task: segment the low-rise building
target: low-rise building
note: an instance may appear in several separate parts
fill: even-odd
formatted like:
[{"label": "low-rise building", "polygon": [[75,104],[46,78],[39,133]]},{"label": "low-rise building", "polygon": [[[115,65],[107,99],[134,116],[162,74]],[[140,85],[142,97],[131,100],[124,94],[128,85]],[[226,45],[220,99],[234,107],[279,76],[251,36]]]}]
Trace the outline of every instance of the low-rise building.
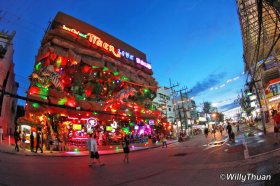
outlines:
[{"label": "low-rise building", "polygon": [[15,119],[17,104],[17,99],[9,95],[5,94],[6,93],[10,93],[15,95],[17,91],[18,85],[15,80],[14,68],[13,57],[14,52],[13,45],[13,40],[15,33],[9,34],[1,32],[0,33],[0,91],[1,89],[0,96],[0,125],[2,126],[4,133],[4,135],[13,133],[14,128],[15,124]]}]

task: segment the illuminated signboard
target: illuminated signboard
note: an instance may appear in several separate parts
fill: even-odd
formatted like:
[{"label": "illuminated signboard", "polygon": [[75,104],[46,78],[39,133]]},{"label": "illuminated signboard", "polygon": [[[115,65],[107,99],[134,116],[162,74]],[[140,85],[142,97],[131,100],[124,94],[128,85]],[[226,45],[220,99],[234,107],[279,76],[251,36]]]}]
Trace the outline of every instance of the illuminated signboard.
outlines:
[{"label": "illuminated signboard", "polygon": [[110,126],[106,126],[106,131],[112,131],[113,129],[114,128]]},{"label": "illuminated signboard", "polygon": [[73,124],[73,129],[76,130],[81,130],[82,128],[83,127],[79,124]]},{"label": "illuminated signboard", "polygon": [[120,58],[121,56],[125,58],[135,62],[149,69],[151,69],[151,64],[150,64],[139,58],[123,50],[119,49],[117,49],[112,45],[105,42],[99,37],[94,34],[90,33],[83,33],[78,30],[68,27],[65,24],[64,26],[63,24],[62,29],[72,33],[81,37],[88,40],[91,44],[105,50],[110,53],[114,55],[115,57]]},{"label": "illuminated signboard", "polygon": [[151,69],[151,64],[148,63],[141,59],[137,57],[136,57],[128,52],[120,49],[118,49],[118,51],[121,55],[121,56],[125,57],[125,58],[135,62],[149,69]]},{"label": "illuminated signboard", "polygon": [[91,33],[87,33],[87,34],[81,32],[75,29],[70,28],[64,25],[63,24],[62,29],[63,29],[77,35],[81,37],[89,40],[89,42],[93,44],[93,45],[103,49],[111,53],[116,57],[120,58],[121,56],[119,52],[114,49],[116,48],[112,45],[108,44],[108,43],[103,41],[97,36]]},{"label": "illuminated signboard", "polygon": [[269,102],[275,101],[280,99],[280,95],[276,96],[273,97],[268,99]]}]

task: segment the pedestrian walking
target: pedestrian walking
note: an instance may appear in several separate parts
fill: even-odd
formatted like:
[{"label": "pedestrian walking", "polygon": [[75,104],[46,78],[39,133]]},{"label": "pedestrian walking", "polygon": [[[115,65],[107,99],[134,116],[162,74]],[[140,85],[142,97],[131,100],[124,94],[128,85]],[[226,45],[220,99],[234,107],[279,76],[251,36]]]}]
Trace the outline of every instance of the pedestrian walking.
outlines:
[{"label": "pedestrian walking", "polygon": [[18,142],[20,139],[19,133],[16,129],[14,133],[15,145],[15,150],[19,152]]},{"label": "pedestrian walking", "polygon": [[213,125],[212,127],[212,131],[214,139],[215,141],[216,139],[216,135],[215,137],[216,131],[216,125]]},{"label": "pedestrian walking", "polygon": [[205,127],[204,132],[205,138],[208,138],[209,131],[208,127]]},{"label": "pedestrian walking", "polygon": [[239,121],[236,126],[237,128],[237,132],[241,131],[240,130],[239,125],[240,127],[239,123]]},{"label": "pedestrian walking", "polygon": [[36,137],[36,150],[35,152],[36,154],[39,148],[41,151],[41,153],[43,153],[42,144],[41,133],[39,132],[37,132]]},{"label": "pedestrian walking", "polygon": [[0,144],[2,144],[3,136],[3,129],[1,125],[0,127]]},{"label": "pedestrian walking", "polygon": [[93,135],[90,135],[90,136],[91,139],[88,139],[89,142],[90,140],[90,159],[89,166],[92,166],[94,162],[94,159],[96,159],[100,166],[104,166],[106,164],[102,163],[101,164],[100,158],[97,147],[96,135],[94,135],[93,140],[91,137]]},{"label": "pedestrian walking", "polygon": [[277,145],[279,142],[279,137],[280,123],[280,113],[278,112],[276,112],[273,117],[274,123],[274,136],[275,140],[274,144]]},{"label": "pedestrian walking", "polygon": [[53,152],[54,140],[54,134],[50,134],[48,138],[50,150],[50,154],[51,153]]},{"label": "pedestrian walking", "polygon": [[235,142],[235,135],[233,131],[232,131],[229,136],[231,142],[232,141],[234,144]]},{"label": "pedestrian walking", "polygon": [[162,140],[162,148],[164,148],[164,145],[167,149],[167,140],[166,135],[163,135]]},{"label": "pedestrian walking", "polygon": [[89,154],[89,160],[88,165],[91,166],[92,166],[91,150],[91,148],[92,144],[91,146],[92,142],[92,133],[89,133],[88,136],[86,143],[86,146],[88,150]]},{"label": "pedestrian walking", "polygon": [[30,139],[30,148],[31,152],[34,152],[34,136],[33,132],[31,132]]},{"label": "pedestrian walking", "polygon": [[23,131],[21,141],[23,151],[24,149],[25,151],[25,145],[26,137],[26,133],[27,132]]},{"label": "pedestrian walking", "polygon": [[129,142],[127,138],[127,136],[124,136],[122,143],[123,151],[125,156],[124,157],[123,163],[124,162],[129,163],[129,153],[130,151],[129,146]]},{"label": "pedestrian walking", "polygon": [[229,138],[229,140],[231,136],[230,136],[232,132],[232,125],[231,127],[230,123],[228,123],[226,128],[227,130],[227,131]]},{"label": "pedestrian walking", "polygon": [[64,151],[68,151],[68,138],[67,133],[68,132],[64,131],[63,136],[64,150]]},{"label": "pedestrian walking", "polygon": [[19,140],[18,140],[20,148],[22,148],[22,140],[21,142],[22,136],[22,131],[20,129],[19,134]]},{"label": "pedestrian walking", "polygon": [[223,133],[222,135],[224,129],[222,125],[220,125],[219,128],[219,130],[222,138]]}]

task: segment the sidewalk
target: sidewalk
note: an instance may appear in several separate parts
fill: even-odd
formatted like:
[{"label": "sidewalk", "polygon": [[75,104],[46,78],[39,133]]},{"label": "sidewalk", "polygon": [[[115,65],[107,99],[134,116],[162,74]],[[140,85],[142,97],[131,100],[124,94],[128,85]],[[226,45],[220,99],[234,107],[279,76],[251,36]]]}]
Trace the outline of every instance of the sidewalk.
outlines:
[{"label": "sidewalk", "polygon": [[[10,136],[10,141],[8,137],[6,135],[5,139],[1,145],[0,143],[0,152],[2,152],[17,155],[32,156],[36,156],[57,157],[75,157],[88,156],[88,152],[84,147],[83,150],[78,150],[80,149],[73,147],[75,146],[70,146],[70,150],[66,152],[58,151],[53,151],[52,153],[48,150],[43,151],[43,153],[40,153],[40,149],[37,153],[32,152],[28,149],[23,150],[21,147],[19,152],[15,151],[15,145],[13,136]],[[98,151],[100,155],[105,155],[118,154],[123,153],[123,150],[121,145],[109,145],[107,146],[98,146]],[[146,150],[154,148],[157,148],[162,146],[161,142],[150,145],[146,144],[131,144],[130,152],[133,152],[142,150]],[[168,140],[166,144],[170,144],[178,142],[178,140]]]}]

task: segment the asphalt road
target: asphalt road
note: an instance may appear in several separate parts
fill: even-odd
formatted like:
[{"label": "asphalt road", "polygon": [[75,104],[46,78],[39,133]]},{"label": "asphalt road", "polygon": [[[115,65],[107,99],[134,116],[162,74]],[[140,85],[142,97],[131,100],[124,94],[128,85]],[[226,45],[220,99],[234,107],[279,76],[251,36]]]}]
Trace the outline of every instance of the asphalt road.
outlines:
[{"label": "asphalt road", "polygon": [[242,141],[237,139],[237,143],[233,144],[227,143],[223,143],[210,146],[206,146],[203,137],[198,137],[182,143],[176,143],[168,146],[168,148],[157,148],[130,153],[130,164],[123,164],[123,154],[101,156],[101,161],[106,164],[102,168],[95,164],[92,168],[88,166],[88,157],[52,157],[30,156],[23,156],[5,153],[0,153],[0,185],[68,185],[91,185],[95,186],[112,185],[145,185],[158,186],[211,185],[258,185],[263,183],[252,180],[233,180],[233,181],[221,179],[221,174],[245,174],[249,173],[258,174],[274,174],[275,170],[278,170],[280,159],[273,157],[259,161],[254,160],[244,160],[244,149],[241,147]]}]

